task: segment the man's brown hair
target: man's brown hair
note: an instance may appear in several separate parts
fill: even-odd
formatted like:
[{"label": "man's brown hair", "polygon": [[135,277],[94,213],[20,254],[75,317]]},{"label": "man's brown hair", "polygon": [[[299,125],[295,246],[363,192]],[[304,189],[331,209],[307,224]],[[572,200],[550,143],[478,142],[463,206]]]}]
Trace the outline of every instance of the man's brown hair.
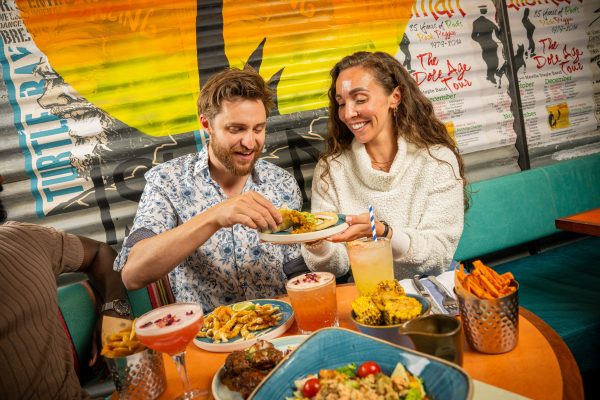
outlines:
[{"label": "man's brown hair", "polygon": [[238,99],[261,100],[264,105],[267,116],[274,105],[272,91],[264,80],[254,69],[248,67],[243,70],[233,68],[227,69],[212,76],[207,80],[206,84],[202,87],[198,101],[198,110],[199,114],[203,114],[206,118],[212,121],[221,109],[221,105],[223,101],[234,101]]}]

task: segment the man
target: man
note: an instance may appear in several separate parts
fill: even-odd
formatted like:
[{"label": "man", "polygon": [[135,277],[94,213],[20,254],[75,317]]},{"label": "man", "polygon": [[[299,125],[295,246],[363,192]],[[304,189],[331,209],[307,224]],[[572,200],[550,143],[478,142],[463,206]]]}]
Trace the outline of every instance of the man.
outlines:
[{"label": "man", "polygon": [[283,264],[300,257],[299,246],[281,246],[260,242],[256,230],[276,227],[282,221],[276,207],[286,206],[300,210],[302,200],[299,188],[294,178],[284,170],[259,158],[265,142],[266,117],[272,104],[272,93],[260,75],[253,70],[228,69],[211,77],[202,88],[198,103],[201,124],[210,136],[209,146],[200,152],[175,159],[155,167],[145,175],[147,181],[132,228],[115,263],[115,268],[121,270],[125,286],[130,289],[141,288],[168,274],[176,300],[200,302],[207,312],[220,305],[247,299],[271,297],[284,292],[286,276],[283,271]]},{"label": "man", "polygon": [[[74,368],[72,351],[59,317],[56,276],[62,272],[83,271],[87,273],[92,284],[108,304],[113,305],[113,300],[125,298],[125,290],[119,275],[111,269],[116,253],[110,246],[87,238],[79,237],[47,227],[10,221],[5,223],[7,214],[0,201],[0,399],[86,399],[90,397],[81,388]],[[0,193],[3,179],[0,175]],[[109,314],[118,316],[114,310]],[[96,359],[97,354],[93,354],[91,358]]]}]

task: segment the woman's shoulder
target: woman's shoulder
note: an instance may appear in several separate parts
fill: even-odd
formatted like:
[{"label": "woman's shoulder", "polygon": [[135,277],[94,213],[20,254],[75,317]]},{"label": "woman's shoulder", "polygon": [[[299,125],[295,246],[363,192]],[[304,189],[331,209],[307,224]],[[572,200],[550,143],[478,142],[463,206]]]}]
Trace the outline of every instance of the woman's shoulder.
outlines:
[{"label": "woman's shoulder", "polygon": [[440,145],[435,145],[428,148],[420,148],[418,151],[419,155],[426,158],[431,162],[434,162],[435,160],[449,163],[453,165],[457,164],[457,158],[455,154],[451,149],[446,146]]},{"label": "woman's shoulder", "polygon": [[451,174],[457,176],[459,173],[459,165],[457,157],[451,149],[442,145],[437,145],[427,148],[419,148],[416,153],[415,161],[422,166],[422,172],[430,175],[439,177],[444,176],[449,176],[446,174]]}]

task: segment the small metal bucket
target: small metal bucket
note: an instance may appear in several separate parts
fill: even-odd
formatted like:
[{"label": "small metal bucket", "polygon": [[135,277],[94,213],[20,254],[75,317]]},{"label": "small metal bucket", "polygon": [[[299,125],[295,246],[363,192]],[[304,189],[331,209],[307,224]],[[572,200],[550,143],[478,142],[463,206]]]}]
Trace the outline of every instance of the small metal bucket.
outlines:
[{"label": "small metal bucket", "polygon": [[504,353],[510,351],[517,345],[518,339],[519,304],[518,299],[519,284],[515,282],[516,286],[515,292],[497,299],[479,299],[474,296],[464,297],[457,293],[459,302],[460,314],[462,320],[467,341],[474,350],[484,353],[495,354]]},{"label": "small metal bucket", "polygon": [[105,357],[120,399],[155,399],[161,395],[166,387],[166,375],[164,367],[162,354],[148,348],[140,352],[125,357],[109,358]]}]

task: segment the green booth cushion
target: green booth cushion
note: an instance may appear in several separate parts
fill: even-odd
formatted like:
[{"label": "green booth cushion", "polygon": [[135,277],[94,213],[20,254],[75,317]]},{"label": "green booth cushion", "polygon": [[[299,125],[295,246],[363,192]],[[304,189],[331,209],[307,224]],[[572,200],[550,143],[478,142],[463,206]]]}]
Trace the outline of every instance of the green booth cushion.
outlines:
[{"label": "green booth cushion", "polygon": [[562,217],[574,214],[590,209],[600,207],[600,154],[589,156],[548,166],[540,170],[545,174],[550,186],[556,214],[556,217]]},{"label": "green booth cushion", "polygon": [[149,311],[153,308],[147,288],[142,288],[137,290],[127,292],[128,298],[131,306],[133,317],[138,317]]},{"label": "green booth cushion", "polygon": [[574,355],[581,371],[591,370],[600,366],[600,237],[591,237],[538,254],[502,264],[494,268],[498,273],[511,271],[520,285],[519,294],[519,304],[533,312],[551,326],[563,339]]},{"label": "green booth cushion", "polygon": [[468,260],[535,240],[558,232],[554,225],[556,218],[570,215],[600,206],[600,153],[500,177],[476,182],[469,185],[471,193],[471,206],[465,216],[464,230],[454,257],[458,260]]},{"label": "green booth cushion", "polygon": [[82,382],[86,381],[89,377],[90,372],[87,364],[90,358],[91,352],[91,338],[97,321],[96,304],[96,299],[93,290],[88,281],[83,281],[58,288],[58,300],[61,316],[66,326],[68,338],[70,340],[72,348],[75,352],[76,358],[74,357],[76,371],[79,377]]},{"label": "green booth cushion", "polygon": [[464,230],[455,255],[453,259],[464,260],[469,259],[541,238],[555,232],[554,221],[555,215],[552,197],[548,195],[550,191],[550,185],[543,171],[536,169],[474,183],[470,185],[471,195],[471,206],[465,216]]}]

